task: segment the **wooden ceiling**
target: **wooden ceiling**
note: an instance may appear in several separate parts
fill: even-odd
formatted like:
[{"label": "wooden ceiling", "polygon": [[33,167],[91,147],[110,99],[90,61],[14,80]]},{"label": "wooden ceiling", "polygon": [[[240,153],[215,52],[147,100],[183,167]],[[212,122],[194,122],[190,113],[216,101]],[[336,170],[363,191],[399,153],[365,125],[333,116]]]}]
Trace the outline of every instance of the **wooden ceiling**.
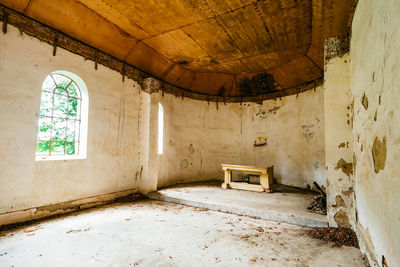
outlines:
[{"label": "wooden ceiling", "polygon": [[268,73],[272,79],[272,90],[283,90],[311,82],[323,76],[324,46],[324,38],[346,34],[356,0],[159,0],[0,0],[2,4],[10,8],[120,59],[162,80],[182,88],[199,93],[224,96],[239,96],[243,94],[240,85],[245,79],[252,81],[251,77],[259,77],[261,73]]}]

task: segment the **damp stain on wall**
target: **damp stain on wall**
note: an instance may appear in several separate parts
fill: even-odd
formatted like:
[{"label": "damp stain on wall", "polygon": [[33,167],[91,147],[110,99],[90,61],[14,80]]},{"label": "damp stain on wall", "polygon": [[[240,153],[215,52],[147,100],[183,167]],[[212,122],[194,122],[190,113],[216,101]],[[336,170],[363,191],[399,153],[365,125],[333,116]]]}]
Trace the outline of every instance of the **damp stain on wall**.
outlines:
[{"label": "damp stain on wall", "polygon": [[195,151],[193,144],[190,144],[188,149],[190,154],[193,154]]},{"label": "damp stain on wall", "polygon": [[269,113],[276,114],[276,113],[280,108],[281,107],[278,106],[274,107],[268,110]]},{"label": "damp stain on wall", "polygon": [[314,131],[314,124],[310,124],[308,125],[302,125],[302,133],[308,144],[311,140],[312,140],[315,134]]},{"label": "damp stain on wall", "polygon": [[380,141],[377,136],[374,141],[372,149],[372,153],[374,168],[376,173],[379,173],[379,171],[384,169],[385,168],[386,156],[387,156],[386,139],[384,136],[382,141]]},{"label": "damp stain on wall", "polygon": [[189,165],[189,161],[186,159],[185,159],[181,161],[180,164],[180,168],[183,169],[188,169],[190,164]]}]

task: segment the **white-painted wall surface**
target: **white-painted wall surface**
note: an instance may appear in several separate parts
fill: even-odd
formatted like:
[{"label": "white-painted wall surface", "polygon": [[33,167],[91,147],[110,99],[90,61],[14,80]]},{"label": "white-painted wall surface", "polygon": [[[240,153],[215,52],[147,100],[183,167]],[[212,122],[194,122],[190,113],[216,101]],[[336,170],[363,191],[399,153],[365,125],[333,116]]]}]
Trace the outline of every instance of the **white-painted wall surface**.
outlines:
[{"label": "white-painted wall surface", "polygon": [[[313,90],[280,99],[266,101],[261,105],[253,103],[219,104],[218,111],[215,104],[176,97],[166,94],[163,98],[160,93],[149,94],[142,91],[137,83],[127,79],[123,84],[120,74],[102,66],[96,71],[93,62],[59,48],[56,57],[52,56],[53,47],[21,33],[10,25],[9,32],[0,37],[0,136],[0,214],[137,188],[143,192],[155,191],[157,187],[179,182],[200,181],[223,178],[220,164],[225,163],[264,166],[273,165],[277,182],[301,187],[312,186],[313,180],[325,187],[323,86],[318,86]],[[65,70],[80,76],[87,86],[90,95],[87,158],[78,160],[46,161],[35,161],[35,151],[41,86],[46,76],[56,70]],[[164,151],[163,155],[157,155],[158,102],[164,105]],[[254,139],[259,136],[268,136],[268,146],[253,147]]]},{"label": "white-painted wall surface", "polygon": [[[214,101],[210,103],[166,95],[161,98],[161,93],[154,97],[152,101],[161,101],[164,107],[165,127],[164,154],[159,156],[158,186],[163,186],[178,182],[198,181],[223,178],[221,163],[262,166],[269,166],[274,165],[274,175],[278,182],[290,185],[305,187],[316,181],[325,187],[324,134],[323,86],[319,86],[315,89],[300,94],[273,100],[264,101],[263,105],[252,103],[226,103],[218,103],[218,110]],[[254,147],[254,138],[260,136],[268,137],[268,146]]]},{"label": "white-painted wall surface", "polygon": [[[352,27],[351,52],[352,77],[351,82],[354,100],[354,126],[353,135],[356,160],[355,173],[355,187],[359,232],[362,236],[364,248],[370,250],[372,256],[380,266],[400,266],[400,207],[399,203],[400,189],[400,70],[400,1],[396,0],[364,0],[359,2],[355,14]],[[383,255],[387,264],[383,265]],[[374,150],[376,155],[372,156]],[[363,100],[365,94],[364,105]]]},{"label": "white-painted wall surface", "polygon": [[324,98],[325,112],[325,160],[327,191],[327,205],[329,225],[335,227],[344,227],[349,228],[354,227],[355,216],[354,207],[353,155],[352,128],[352,97],[350,85],[350,72],[349,53],[342,55],[337,55],[329,59],[325,60],[324,86],[325,90]]},{"label": "white-painted wall surface", "polygon": [[[53,58],[51,46],[22,34],[15,28],[9,25],[7,34],[0,33],[0,192],[0,213],[8,212],[51,204],[135,188],[139,185],[140,175],[144,159],[140,153],[143,149],[138,120],[142,98],[138,95],[141,87],[130,79],[122,83],[121,75],[100,65],[96,72],[93,62],[86,61],[81,57],[61,49],[57,49],[57,55]],[[47,75],[56,70],[65,70],[80,76],[87,85],[90,100],[89,111],[87,159],[47,161],[35,161],[35,156],[41,88],[43,81]]]}]

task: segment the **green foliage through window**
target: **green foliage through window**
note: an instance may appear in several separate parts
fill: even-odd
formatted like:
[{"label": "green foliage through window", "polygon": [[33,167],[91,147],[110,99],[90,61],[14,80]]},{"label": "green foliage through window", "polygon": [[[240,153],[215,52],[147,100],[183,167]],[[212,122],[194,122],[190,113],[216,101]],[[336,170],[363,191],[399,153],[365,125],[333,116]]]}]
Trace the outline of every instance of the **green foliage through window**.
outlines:
[{"label": "green foliage through window", "polygon": [[81,96],[78,86],[72,79],[64,75],[53,73],[46,77],[42,87],[37,142],[36,154],[41,156],[60,155],[75,155],[79,153],[79,142],[80,118]]}]

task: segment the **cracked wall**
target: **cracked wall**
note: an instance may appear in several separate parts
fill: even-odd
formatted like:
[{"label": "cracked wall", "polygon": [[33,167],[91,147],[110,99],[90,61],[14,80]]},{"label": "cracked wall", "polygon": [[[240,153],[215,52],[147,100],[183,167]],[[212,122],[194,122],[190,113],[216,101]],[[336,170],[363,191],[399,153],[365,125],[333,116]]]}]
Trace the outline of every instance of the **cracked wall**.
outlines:
[{"label": "cracked wall", "polygon": [[400,2],[396,0],[379,1],[373,0],[359,1],[354,17],[352,28],[351,51],[351,68],[352,74],[351,85],[354,102],[354,119],[353,142],[355,158],[355,190],[358,218],[357,227],[363,251],[367,252],[372,266],[400,266],[400,208],[399,203],[400,181],[400,169],[399,165],[400,153],[400,53],[400,33],[399,29],[400,21]]}]

